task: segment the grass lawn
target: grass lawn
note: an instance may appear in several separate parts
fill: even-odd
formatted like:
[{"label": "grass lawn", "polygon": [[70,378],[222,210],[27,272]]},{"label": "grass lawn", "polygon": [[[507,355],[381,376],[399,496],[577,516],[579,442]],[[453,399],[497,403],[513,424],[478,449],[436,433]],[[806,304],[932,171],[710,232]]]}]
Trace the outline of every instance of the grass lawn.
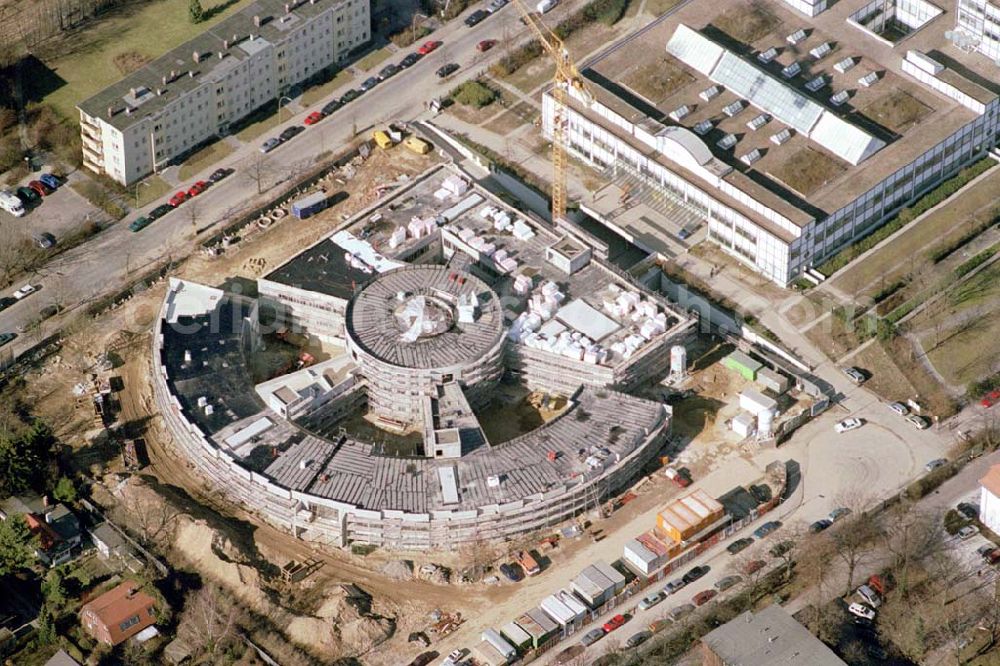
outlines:
[{"label": "grass lawn", "polygon": [[683,70],[677,62],[671,58],[664,57],[640,64],[626,74],[621,80],[624,85],[653,103],[658,104],[683,86],[692,81],[693,77]]},{"label": "grass lawn", "polygon": [[711,23],[730,36],[743,43],[750,44],[762,38],[777,28],[781,24],[780,20],[763,6],[752,2],[742,2],[729,8],[723,13],[713,19]]},{"label": "grass lawn", "polygon": [[663,14],[679,4],[681,0],[648,0],[643,11],[653,16],[659,16]]},{"label": "grass lawn", "polygon": [[[111,12],[104,18],[71,35],[60,49],[61,56],[45,62],[65,84],[48,94],[44,99],[69,119],[77,119],[76,104],[122,78],[123,74],[115,64],[115,57],[125,54],[157,57],[183,43],[248,4],[252,0],[238,0],[230,7],[208,21],[195,25],[188,20],[188,0],[158,0]],[[206,12],[219,3],[208,0],[202,3]]]},{"label": "grass lawn", "polygon": [[[272,113],[268,106],[264,110],[260,110],[254,114],[251,118],[246,119],[246,125],[234,135],[241,141],[248,142],[255,140],[279,125],[279,116],[276,107]],[[290,119],[290,112],[284,112],[280,115],[286,120]]]},{"label": "grass lawn", "polygon": [[202,148],[187,158],[180,167],[178,176],[182,180],[186,180],[201,171],[221,160],[231,154],[234,150],[231,145],[222,140],[217,140],[212,143]]},{"label": "grass lawn", "polygon": [[[138,207],[141,208],[171,191],[171,185],[159,176],[154,174],[142,180],[138,187]],[[135,185],[131,188],[131,204],[135,204]]]},{"label": "grass lawn", "polygon": [[888,401],[897,401],[912,397],[915,392],[913,386],[888,355],[883,347],[877,342],[870,345],[852,357],[849,364],[862,368],[872,374],[870,378],[864,386]]},{"label": "grass lawn", "polygon": [[897,133],[901,133],[930,113],[931,109],[907,93],[898,89],[893,89],[875,100],[862,109],[862,113],[878,123]]},{"label": "grass lawn", "polygon": [[779,163],[769,173],[799,194],[808,195],[814,192],[831,180],[836,178],[846,170],[845,166],[840,162],[808,147],[802,147]]},{"label": "grass lawn", "polygon": [[535,107],[526,102],[522,102],[494,118],[483,126],[490,131],[500,135],[506,135],[511,133],[523,125],[533,122],[540,114]]},{"label": "grass lawn", "polygon": [[353,80],[354,76],[348,70],[341,70],[329,81],[320,85],[315,86],[305,91],[302,96],[301,100],[302,106],[310,106],[323,99],[342,86],[344,86]]},{"label": "grass lawn", "polygon": [[367,71],[371,70],[377,67],[384,61],[391,56],[394,52],[391,46],[388,45],[365,56],[356,62],[356,67],[362,70]]}]

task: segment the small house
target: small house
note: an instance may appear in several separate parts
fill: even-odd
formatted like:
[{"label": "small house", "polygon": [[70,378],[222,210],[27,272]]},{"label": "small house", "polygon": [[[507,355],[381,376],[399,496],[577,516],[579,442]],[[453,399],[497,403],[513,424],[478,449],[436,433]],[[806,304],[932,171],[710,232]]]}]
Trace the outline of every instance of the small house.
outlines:
[{"label": "small house", "polygon": [[84,605],[80,610],[82,626],[100,643],[115,646],[156,623],[155,599],[141,590],[135,581],[125,581]]}]

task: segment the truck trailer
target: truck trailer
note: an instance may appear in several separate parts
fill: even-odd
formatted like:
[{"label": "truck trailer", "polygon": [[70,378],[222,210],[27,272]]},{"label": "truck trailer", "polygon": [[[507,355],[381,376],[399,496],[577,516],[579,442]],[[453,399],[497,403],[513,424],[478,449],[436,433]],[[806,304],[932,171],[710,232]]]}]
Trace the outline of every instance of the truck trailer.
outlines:
[{"label": "truck trailer", "polygon": [[305,219],[325,209],[328,204],[328,194],[323,191],[319,191],[293,202],[291,209],[294,216],[299,219]]}]

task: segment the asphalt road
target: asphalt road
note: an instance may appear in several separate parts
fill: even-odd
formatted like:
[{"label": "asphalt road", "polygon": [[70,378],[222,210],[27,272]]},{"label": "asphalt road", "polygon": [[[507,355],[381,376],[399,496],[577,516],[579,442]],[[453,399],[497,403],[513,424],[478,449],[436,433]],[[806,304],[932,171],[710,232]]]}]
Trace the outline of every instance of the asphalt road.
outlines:
[{"label": "asphalt road", "polygon": [[[170,256],[181,257],[192,251],[194,229],[205,230],[257,197],[257,182],[248,176],[260,159],[259,144],[288,126],[301,125],[307,113],[340,96],[375,72],[359,74],[351,83],[276,127],[273,131],[241,147],[190,180],[206,179],[213,170],[223,166],[237,169],[236,173],[140,232],[132,233],[127,228],[130,221],[170,198],[170,194],[133,213],[83,245],[59,255],[34,274],[17,279],[14,286],[0,293],[0,297],[9,296],[17,287],[27,282],[42,289],[0,313],[0,332],[14,332],[38,316],[38,310],[55,301],[65,307],[65,314],[44,323],[37,335],[21,336],[1,350],[0,359],[19,354],[57,327],[76,308],[124,287],[129,278]],[[425,103],[450,91],[457,83],[474,78],[505,51],[502,44],[485,53],[477,52],[477,42],[509,35],[511,44],[527,39],[530,30],[519,22],[517,9],[508,5],[473,28],[463,25],[464,16],[450,22],[426,38],[443,42],[442,46],[411,67],[384,82],[266,156],[267,187],[272,187],[314,165],[319,154],[334,150],[352,140],[352,133],[393,120],[410,121],[426,114]],[[552,26],[582,1],[564,2],[545,17]],[[434,72],[443,64],[457,62],[461,69],[443,81]],[[414,48],[401,50],[374,68],[376,72],[390,62],[397,63]]]}]

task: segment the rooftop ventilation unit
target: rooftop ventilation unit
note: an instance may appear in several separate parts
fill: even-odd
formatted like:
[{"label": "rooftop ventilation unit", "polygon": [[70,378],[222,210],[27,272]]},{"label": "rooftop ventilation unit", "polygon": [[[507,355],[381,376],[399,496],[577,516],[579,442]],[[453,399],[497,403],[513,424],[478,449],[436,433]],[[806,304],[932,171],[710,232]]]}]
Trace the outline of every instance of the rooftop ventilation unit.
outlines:
[{"label": "rooftop ventilation unit", "polygon": [[721,94],[722,90],[721,86],[715,85],[702,91],[699,96],[703,101],[707,102],[713,99]]},{"label": "rooftop ventilation unit", "polygon": [[810,50],[810,55],[813,59],[817,60],[821,59],[827,55],[832,51],[832,47],[829,42],[825,42]]},{"label": "rooftop ventilation unit", "polygon": [[853,57],[848,57],[838,62],[834,65],[834,69],[839,73],[843,74],[853,68],[857,63]]},{"label": "rooftop ventilation unit", "polygon": [[804,29],[800,29],[786,37],[786,42],[792,45],[796,45],[800,43],[806,39],[807,35]]},{"label": "rooftop ventilation unit", "polygon": [[730,133],[731,134],[727,134],[718,141],[716,145],[720,148],[724,150],[728,150],[733,148],[736,144],[738,140],[736,136]]},{"label": "rooftop ventilation unit", "polygon": [[868,88],[875,84],[879,79],[877,72],[870,72],[870,73],[858,79],[858,83],[862,86]]},{"label": "rooftop ventilation unit", "polygon": [[841,106],[849,100],[849,95],[848,91],[844,90],[837,93],[830,97],[830,103],[835,106]]},{"label": "rooftop ventilation unit", "polygon": [[703,136],[713,129],[714,126],[711,120],[704,120],[692,126],[692,130],[699,136]]},{"label": "rooftop ventilation unit", "polygon": [[688,105],[684,105],[674,110],[674,111],[669,114],[669,116],[674,122],[678,122],[689,115],[692,111],[692,108]]},{"label": "rooftop ventilation unit", "polygon": [[781,71],[781,75],[786,79],[790,79],[798,75],[801,71],[801,67],[797,61],[796,61],[783,68]]},{"label": "rooftop ventilation unit", "polygon": [[771,136],[770,139],[771,142],[778,146],[782,145],[792,138],[792,134],[790,128],[786,128]]},{"label": "rooftop ventilation unit", "polygon": [[740,157],[741,161],[748,166],[752,165],[752,164],[761,159],[762,155],[761,151],[755,148],[749,152]]},{"label": "rooftop ventilation unit", "polygon": [[778,54],[776,48],[772,47],[762,52],[757,55],[757,60],[763,64],[767,64],[771,62]]},{"label": "rooftop ventilation unit", "polygon": [[745,107],[745,103],[741,100],[737,100],[724,107],[723,111],[727,116],[731,118],[739,114]]},{"label": "rooftop ventilation unit", "polygon": [[826,85],[826,81],[824,76],[820,74],[806,83],[805,88],[811,92],[816,92],[822,88]]},{"label": "rooftop ventilation unit", "polygon": [[755,131],[759,129],[765,125],[769,120],[768,114],[759,114],[748,122],[747,121],[746,125],[750,130]]}]

